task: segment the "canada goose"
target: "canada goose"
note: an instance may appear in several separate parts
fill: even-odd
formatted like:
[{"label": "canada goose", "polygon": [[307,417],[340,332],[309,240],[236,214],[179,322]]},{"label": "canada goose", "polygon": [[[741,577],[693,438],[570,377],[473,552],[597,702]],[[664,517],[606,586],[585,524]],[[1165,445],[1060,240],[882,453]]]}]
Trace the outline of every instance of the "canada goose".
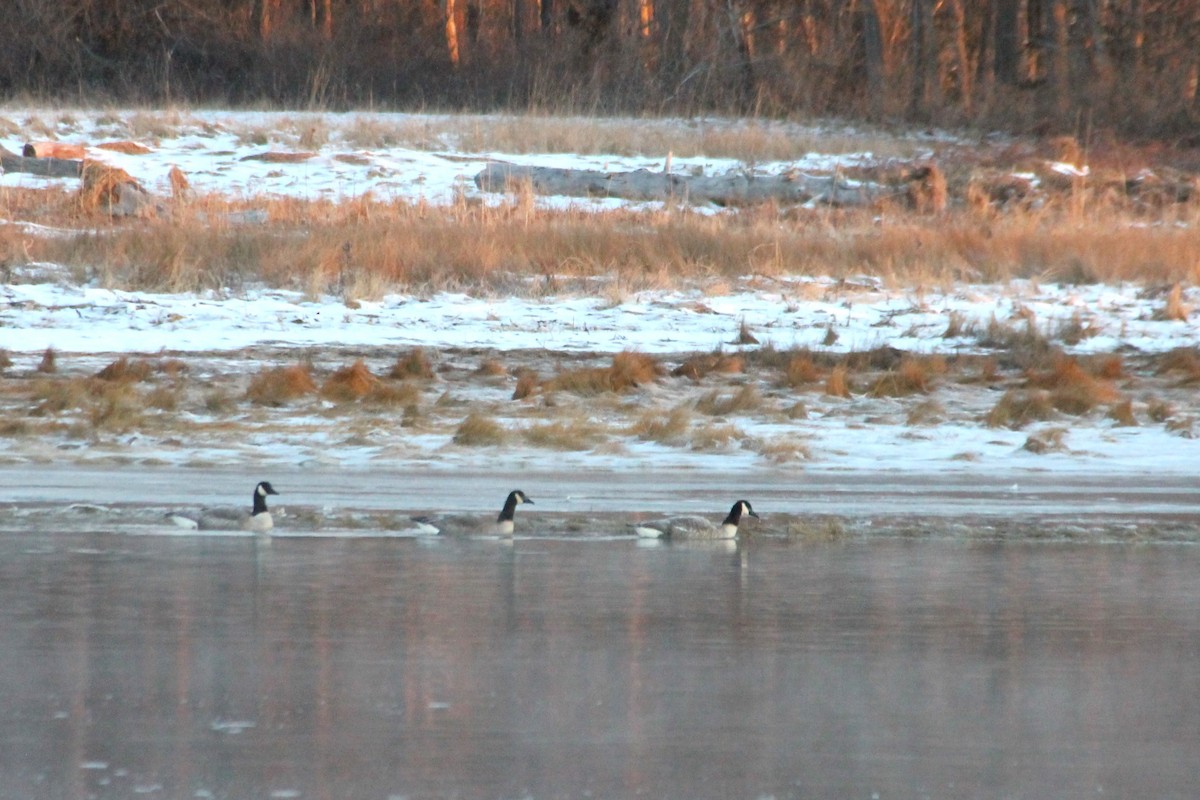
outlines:
[{"label": "canada goose", "polygon": [[411,517],[417,523],[421,530],[449,535],[488,534],[502,536],[511,536],[514,531],[514,518],[516,507],[522,503],[533,504],[532,500],[521,490],[514,490],[509,493],[501,510],[494,522],[487,518],[466,514],[458,514]]},{"label": "canada goose", "polygon": [[737,536],[740,522],[743,514],[758,518],[750,503],[745,500],[739,500],[732,507],[729,513],[720,525],[714,525],[706,518],[695,516],[681,516],[631,524],[638,537],[651,538],[732,539]]},{"label": "canada goose", "polygon": [[243,530],[265,533],[273,529],[273,518],[267,508],[266,496],[279,494],[268,481],[262,481],[256,485],[252,495],[253,503],[251,511],[247,512],[242,509],[225,507],[201,509],[199,513],[188,513],[176,512],[168,514],[168,518],[177,526],[189,529],[216,530]]}]

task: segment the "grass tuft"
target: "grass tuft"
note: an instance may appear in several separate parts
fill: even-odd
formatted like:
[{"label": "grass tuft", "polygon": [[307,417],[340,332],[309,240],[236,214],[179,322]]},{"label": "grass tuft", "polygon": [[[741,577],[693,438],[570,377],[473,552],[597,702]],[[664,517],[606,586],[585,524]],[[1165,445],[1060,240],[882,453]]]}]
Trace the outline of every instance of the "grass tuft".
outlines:
[{"label": "grass tuft", "polygon": [[1183,301],[1182,287],[1180,283],[1175,283],[1167,295],[1164,307],[1154,312],[1154,318],[1158,320],[1186,322],[1190,316],[1190,309]]},{"label": "grass tuft", "polygon": [[1133,412],[1133,407],[1132,400],[1128,398],[1110,407],[1108,416],[1113,419],[1118,427],[1133,427],[1139,424]]},{"label": "grass tuft", "polygon": [[708,392],[696,401],[696,411],[711,416],[726,416],[731,414],[751,412],[761,408],[763,401],[761,394],[754,384],[746,384],[731,395],[725,394],[718,390]]},{"label": "grass tuft", "polygon": [[825,394],[834,397],[849,398],[851,394],[848,376],[848,367],[844,364],[839,364],[834,367],[827,378],[825,385]]},{"label": "grass tuft", "polygon": [[686,443],[692,420],[691,412],[685,406],[677,406],[665,415],[657,411],[649,411],[643,414],[629,431],[641,440],[671,446],[680,446]]},{"label": "grass tuft", "polygon": [[1004,427],[1016,430],[1033,421],[1052,419],[1054,415],[1054,408],[1049,392],[1043,390],[1025,391],[1013,389],[1006,392],[984,418],[985,425],[995,428]]},{"label": "grass tuft", "polygon": [[1054,407],[1066,413],[1077,415],[1086,413],[1098,405],[1116,403],[1120,397],[1117,391],[1109,382],[1094,377],[1073,358],[1061,356],[1055,358],[1049,369],[1042,371],[1031,371],[1027,373],[1027,387],[1049,389],[1051,402]]},{"label": "grass tuft", "polygon": [[537,392],[540,386],[540,379],[536,371],[532,370],[522,370],[518,376],[518,378],[511,400],[521,400],[531,396]]},{"label": "grass tuft", "polygon": [[146,380],[152,371],[152,364],[142,359],[130,361],[125,355],[104,367],[96,374],[96,378],[105,381],[134,383]]},{"label": "grass tuft", "polygon": [[57,372],[57,356],[55,351],[52,347],[48,347],[44,352],[42,357],[38,365],[37,370],[39,373],[52,374]]},{"label": "grass tuft", "polygon": [[645,354],[629,351],[624,351],[615,355],[611,365],[606,368],[588,368],[570,371],[559,374],[546,383],[545,388],[550,391],[565,391],[584,396],[592,396],[609,392],[620,393],[654,382],[662,373],[662,368],[653,358]]},{"label": "grass tuft", "polygon": [[727,374],[739,374],[744,372],[745,366],[745,359],[739,355],[729,355],[717,353],[694,356],[686,360],[672,371],[670,375],[686,377],[697,382],[712,373]]},{"label": "grass tuft", "polygon": [[364,397],[371,393],[379,383],[379,378],[374,375],[360,358],[351,365],[337,370],[323,383],[320,389],[321,397],[338,402],[351,402]]},{"label": "grass tuft", "polygon": [[784,385],[793,388],[797,388],[818,382],[822,376],[822,372],[813,359],[811,353],[804,352],[795,354],[788,362],[784,374]]},{"label": "grass tuft", "polygon": [[390,379],[409,379],[428,380],[433,378],[434,374],[432,363],[422,348],[413,348],[408,354],[398,357],[389,374]]},{"label": "grass tuft", "polygon": [[507,433],[503,427],[493,420],[478,413],[470,413],[458,426],[453,437],[453,442],[458,445],[478,447],[503,445],[507,438]]},{"label": "grass tuft", "polygon": [[903,356],[895,368],[881,375],[868,390],[868,394],[874,397],[900,397],[915,394],[927,394],[932,390],[934,375],[946,373],[946,364],[944,358],[933,356],[929,357],[907,356]]},{"label": "grass tuft", "polygon": [[245,396],[256,405],[281,406],[317,391],[317,387],[308,366],[300,364],[290,366],[265,369],[260,371],[251,381]]},{"label": "grass tuft", "polygon": [[605,439],[602,427],[583,419],[576,419],[568,421],[558,421],[530,426],[522,431],[522,435],[527,443],[536,447],[567,451],[589,450],[599,445]]}]

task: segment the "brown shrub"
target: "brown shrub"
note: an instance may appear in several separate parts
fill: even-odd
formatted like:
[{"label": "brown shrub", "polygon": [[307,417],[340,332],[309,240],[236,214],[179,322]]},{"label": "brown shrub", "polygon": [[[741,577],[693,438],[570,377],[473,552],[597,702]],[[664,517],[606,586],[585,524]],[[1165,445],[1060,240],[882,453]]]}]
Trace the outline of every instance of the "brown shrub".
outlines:
[{"label": "brown shrub", "polygon": [[759,340],[754,336],[749,327],[744,320],[740,323],[738,333],[732,344],[742,345],[759,344]]},{"label": "brown shrub", "polygon": [[469,446],[497,446],[503,444],[508,437],[503,427],[493,420],[477,413],[471,413],[459,424],[453,437],[453,442],[458,445]]},{"label": "brown shrub", "polygon": [[14,365],[8,352],[6,349],[0,348],[0,370],[6,369]]},{"label": "brown shrub", "polygon": [[261,370],[251,381],[246,393],[247,398],[256,404],[263,405],[278,406],[316,392],[317,388],[309,367],[301,364]]},{"label": "brown shrub", "polygon": [[412,349],[408,354],[399,356],[389,373],[389,377],[395,379],[412,379],[429,380],[435,375],[431,362],[420,347]]},{"label": "brown shrub", "polygon": [[368,395],[376,386],[379,382],[379,378],[374,375],[360,358],[351,365],[337,370],[323,383],[320,389],[320,395],[327,399],[339,402],[350,402]]}]

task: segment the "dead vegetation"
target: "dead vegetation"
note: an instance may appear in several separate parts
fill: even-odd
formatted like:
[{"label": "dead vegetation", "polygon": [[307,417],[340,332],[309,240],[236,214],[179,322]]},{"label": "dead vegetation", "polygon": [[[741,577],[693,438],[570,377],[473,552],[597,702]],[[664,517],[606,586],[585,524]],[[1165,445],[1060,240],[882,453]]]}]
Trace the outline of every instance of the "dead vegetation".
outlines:
[{"label": "dead vegetation", "polygon": [[542,387],[546,391],[562,391],[584,396],[593,396],[609,392],[623,393],[652,383],[663,374],[663,369],[652,356],[632,351],[624,351],[615,355],[609,367],[592,367],[565,371],[545,382]]},{"label": "dead vegetation", "polygon": [[317,387],[310,368],[303,364],[265,369],[253,377],[246,392],[246,397],[255,404],[270,406],[280,406],[317,392]]},{"label": "dead vegetation", "polygon": [[[442,352],[402,355],[398,363],[437,364],[437,392],[430,392],[429,370],[391,369],[379,353],[340,366],[306,361],[240,374],[197,368],[178,358],[125,357],[86,367],[72,358],[54,373],[9,369],[0,379],[0,407],[7,410],[0,434],[9,442],[46,437],[99,442],[136,432],[132,440],[161,440],[179,448],[189,441],[244,447],[248,431],[273,430],[284,436],[328,426],[339,448],[365,446],[402,454],[413,436],[477,449],[513,445],[570,453],[628,453],[631,442],[702,453],[745,453],[779,466],[821,461],[825,450],[852,448],[856,429],[898,425],[898,439],[935,439],[942,425],[997,428],[996,440],[1037,453],[1073,453],[1065,444],[1070,430],[1081,423],[1122,428],[1159,426],[1178,437],[1196,436],[1199,414],[1193,386],[1200,373],[1200,355],[1190,347],[1151,357],[1119,353],[1069,357],[1052,347],[1031,362],[1018,363],[1008,354],[942,357],[881,348],[849,353],[764,347],[738,354],[711,353],[683,358],[670,372],[659,359],[634,352],[616,354],[608,365],[563,369],[564,364],[595,363],[595,357],[539,353],[512,355],[483,371],[477,358]],[[827,418],[844,420],[846,440],[835,442],[812,436]],[[526,402],[507,402],[504,389],[514,379]],[[956,453],[955,459],[987,460],[986,447]],[[1024,446],[1001,432],[1028,430]],[[536,368],[558,368],[557,376],[541,381]]]}]

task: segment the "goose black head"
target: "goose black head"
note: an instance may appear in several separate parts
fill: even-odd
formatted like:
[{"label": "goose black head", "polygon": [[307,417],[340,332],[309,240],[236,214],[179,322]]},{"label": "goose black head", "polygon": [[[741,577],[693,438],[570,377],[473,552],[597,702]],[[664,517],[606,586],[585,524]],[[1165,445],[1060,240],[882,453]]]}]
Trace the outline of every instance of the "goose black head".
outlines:
[{"label": "goose black head", "polygon": [[533,504],[533,502],[522,490],[513,490],[507,497],[504,505],[497,519],[498,522],[502,522],[512,520],[515,512],[516,506],[520,504]]},{"label": "goose black head", "polygon": [[743,514],[753,517],[758,518],[759,516],[753,509],[749,501],[745,500],[738,500],[732,507],[728,515],[723,524],[727,524],[738,525]]}]

